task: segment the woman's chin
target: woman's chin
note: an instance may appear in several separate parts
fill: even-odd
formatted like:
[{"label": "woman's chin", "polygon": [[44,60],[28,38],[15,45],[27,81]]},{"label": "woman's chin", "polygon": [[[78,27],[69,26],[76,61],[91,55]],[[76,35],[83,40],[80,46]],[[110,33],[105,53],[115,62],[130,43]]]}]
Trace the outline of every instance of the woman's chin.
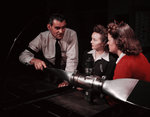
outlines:
[{"label": "woman's chin", "polygon": [[92,47],[90,47],[94,50],[96,48]]}]

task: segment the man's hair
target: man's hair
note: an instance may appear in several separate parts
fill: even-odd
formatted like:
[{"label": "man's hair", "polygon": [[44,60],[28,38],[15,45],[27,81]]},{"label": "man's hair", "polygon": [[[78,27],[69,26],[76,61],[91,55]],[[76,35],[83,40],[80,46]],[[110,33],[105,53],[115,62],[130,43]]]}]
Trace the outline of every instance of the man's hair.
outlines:
[{"label": "man's hair", "polygon": [[66,20],[65,16],[59,13],[56,13],[52,14],[49,18],[49,22],[48,22],[51,26],[53,24],[53,20],[55,20],[55,19],[61,22],[65,20],[66,22]]}]

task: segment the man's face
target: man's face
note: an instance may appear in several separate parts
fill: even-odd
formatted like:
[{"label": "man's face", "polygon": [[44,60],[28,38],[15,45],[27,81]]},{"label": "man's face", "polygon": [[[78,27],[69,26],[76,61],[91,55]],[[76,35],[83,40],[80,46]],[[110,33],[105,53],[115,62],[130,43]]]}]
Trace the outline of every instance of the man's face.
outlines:
[{"label": "man's face", "polygon": [[54,37],[58,39],[62,39],[64,35],[66,27],[66,21],[65,20],[61,22],[55,19],[54,18],[53,23],[52,25],[48,24],[47,23],[47,27]]}]

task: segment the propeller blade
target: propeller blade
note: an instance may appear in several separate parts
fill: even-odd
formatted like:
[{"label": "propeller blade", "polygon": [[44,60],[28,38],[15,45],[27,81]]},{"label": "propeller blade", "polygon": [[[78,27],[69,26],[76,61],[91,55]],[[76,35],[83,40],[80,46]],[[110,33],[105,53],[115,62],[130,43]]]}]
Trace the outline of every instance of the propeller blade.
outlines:
[{"label": "propeller blade", "polygon": [[71,73],[69,73],[63,70],[54,68],[48,68],[48,70],[54,73],[55,73],[56,76],[73,84],[74,85],[78,85],[82,86],[83,85],[89,88],[94,88],[101,89],[107,94],[115,98],[128,103],[142,107],[148,109],[150,109],[150,82],[148,82],[136,79],[130,78],[124,78],[112,80],[106,80],[102,82],[103,81],[96,80],[92,80],[97,78],[98,77],[92,76],[75,75]]},{"label": "propeller blade", "polygon": [[135,105],[145,108],[150,109],[150,82],[142,81],[137,79],[123,78],[125,79],[108,80],[104,81],[103,85],[102,86],[102,90],[109,95],[110,95],[122,101]]}]

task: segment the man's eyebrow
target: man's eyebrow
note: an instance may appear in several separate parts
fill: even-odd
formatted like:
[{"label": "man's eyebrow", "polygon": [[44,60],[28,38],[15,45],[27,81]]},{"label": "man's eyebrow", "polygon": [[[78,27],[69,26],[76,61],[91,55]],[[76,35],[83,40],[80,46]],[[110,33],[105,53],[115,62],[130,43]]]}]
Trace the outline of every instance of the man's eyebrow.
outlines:
[{"label": "man's eyebrow", "polygon": [[66,26],[67,25],[60,27],[61,26],[57,26],[54,28],[60,29],[61,28],[65,28]]},{"label": "man's eyebrow", "polygon": [[57,26],[54,28],[62,28],[58,26]]}]

